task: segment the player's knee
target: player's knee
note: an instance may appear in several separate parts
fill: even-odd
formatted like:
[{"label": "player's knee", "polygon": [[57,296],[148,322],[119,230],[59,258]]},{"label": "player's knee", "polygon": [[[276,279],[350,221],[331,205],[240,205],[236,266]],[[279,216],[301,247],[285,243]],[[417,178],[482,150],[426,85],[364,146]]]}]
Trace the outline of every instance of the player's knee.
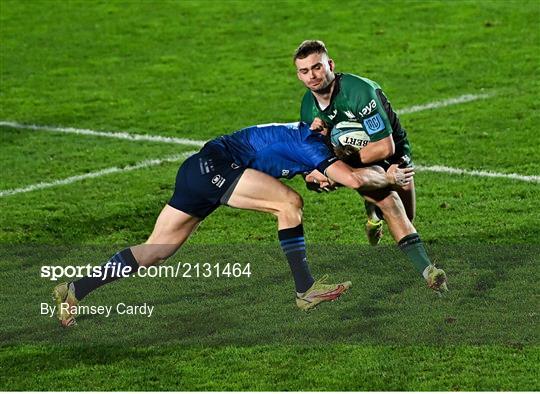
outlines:
[{"label": "player's knee", "polygon": [[290,195],[290,203],[292,207],[296,210],[302,210],[304,206],[304,202],[302,197],[297,193],[295,192],[291,192]]},{"label": "player's knee", "polygon": [[278,212],[277,212],[279,216],[292,217],[302,217],[303,208],[304,204],[302,197],[297,193],[291,190],[287,195],[285,199],[279,203]]},{"label": "player's knee", "polygon": [[302,212],[304,204],[303,200],[301,196],[295,192],[290,192],[287,199],[285,202],[284,206],[286,211],[293,214],[302,214]]},{"label": "player's knee", "polygon": [[397,193],[392,191],[382,200],[378,201],[376,205],[381,209],[384,215],[394,215],[400,211],[399,207],[402,206],[401,201]]}]

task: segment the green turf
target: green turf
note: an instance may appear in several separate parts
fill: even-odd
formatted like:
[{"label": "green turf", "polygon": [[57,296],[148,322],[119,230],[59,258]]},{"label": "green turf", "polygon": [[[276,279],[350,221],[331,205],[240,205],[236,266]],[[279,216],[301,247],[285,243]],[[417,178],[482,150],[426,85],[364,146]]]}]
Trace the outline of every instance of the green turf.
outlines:
[{"label": "green turf", "polygon": [[[95,390],[191,390],[212,391],[229,390],[324,391],[331,387],[335,390],[380,390],[442,391],[453,390],[507,390],[509,386],[517,390],[533,390],[536,386],[539,347],[525,348],[490,346],[475,346],[446,348],[422,346],[407,347],[397,346],[392,347],[337,345],[329,352],[326,347],[316,346],[278,346],[222,347],[214,348],[194,347],[175,349],[160,347],[117,349],[106,347],[75,347],[67,350],[60,346],[45,347],[31,346],[5,349],[0,358],[6,370],[24,376],[3,380],[5,386],[22,391],[29,386],[25,381],[30,374],[41,390],[52,390],[61,387],[66,390],[79,390],[83,388]],[[485,373],[484,363],[496,369],[500,373]],[[57,360],[53,365],[51,359]]]},{"label": "green turf", "polygon": [[[41,265],[95,264],[105,260],[121,247],[145,241],[161,208],[171,194],[178,162],[0,198],[0,300],[0,390],[539,390],[538,275],[540,227],[538,183],[422,172],[416,174],[418,204],[416,224],[434,260],[449,272],[451,293],[443,299],[433,296],[386,235],[381,248],[369,249],[362,233],[362,205],[355,193],[343,189],[326,196],[307,192],[301,180],[286,181],[305,198],[305,226],[312,272],[353,281],[354,287],[342,299],[305,315],[294,306],[291,278],[276,241],[275,220],[269,215],[219,208],[170,262],[251,263],[251,278],[135,278],[118,282],[89,296],[85,304],[150,303],[156,308],[152,317],[119,315],[82,317],[76,330],[62,331],[51,318],[39,314],[40,303],[49,301],[52,282],[38,276]],[[469,94],[490,94],[487,99],[401,116],[402,123],[408,129],[416,163],[536,176],[540,174],[538,82],[540,4],[535,1],[495,1],[249,2],[245,1],[121,2],[48,2],[0,0],[0,121],[150,134],[204,140],[248,125],[297,119],[303,88],[295,78],[290,54],[303,39],[320,38],[326,41],[338,70],[360,74],[381,83],[396,109]],[[0,127],[0,190],[12,189],[194,150],[190,146],[129,141]]]},{"label": "green turf", "polygon": [[[144,143],[129,141],[117,140],[113,142],[107,138],[91,137],[85,136],[83,144],[80,136],[71,134],[60,136],[49,133],[30,133],[25,130],[2,128],[5,135],[3,142],[3,154],[0,160],[0,164],[6,171],[0,182],[1,190],[15,188],[21,185],[21,178],[29,184],[33,184],[48,180],[55,180],[116,166],[123,167],[135,164],[146,159],[161,158],[189,151],[193,151],[194,147],[182,146],[160,143]],[[111,151],[111,145],[114,145],[114,151]]]}]

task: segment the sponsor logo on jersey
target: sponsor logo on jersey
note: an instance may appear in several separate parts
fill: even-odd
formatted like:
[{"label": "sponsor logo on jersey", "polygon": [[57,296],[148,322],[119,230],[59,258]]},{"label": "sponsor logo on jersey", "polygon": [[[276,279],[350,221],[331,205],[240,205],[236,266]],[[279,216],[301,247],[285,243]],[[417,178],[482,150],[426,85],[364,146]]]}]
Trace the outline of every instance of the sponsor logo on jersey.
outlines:
[{"label": "sponsor logo on jersey", "polygon": [[361,148],[366,147],[369,142],[369,140],[365,140],[358,138],[351,137],[349,136],[345,136],[343,139],[343,145],[352,145]]},{"label": "sponsor logo on jersey", "polygon": [[219,188],[221,188],[225,182],[226,180],[225,178],[218,174],[219,175],[215,175],[212,179],[211,182]]},{"label": "sponsor logo on jersey", "polygon": [[289,170],[285,169],[284,168],[281,172],[281,175],[284,177],[288,176],[290,172]]},{"label": "sponsor logo on jersey", "polygon": [[363,117],[370,115],[373,111],[374,110],[376,109],[377,105],[374,99],[372,99],[368,104],[361,109],[359,114]]},{"label": "sponsor logo on jersey", "polygon": [[382,130],[384,130],[385,126],[382,118],[380,114],[376,114],[370,117],[371,118],[364,119],[364,125],[365,129],[369,135],[375,134],[376,133]]}]

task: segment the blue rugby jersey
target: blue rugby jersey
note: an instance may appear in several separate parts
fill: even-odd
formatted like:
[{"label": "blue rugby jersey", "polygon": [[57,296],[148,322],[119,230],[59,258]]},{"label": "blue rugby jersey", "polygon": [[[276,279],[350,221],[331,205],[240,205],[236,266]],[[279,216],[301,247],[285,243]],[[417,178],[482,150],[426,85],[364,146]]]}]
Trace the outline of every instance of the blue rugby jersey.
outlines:
[{"label": "blue rugby jersey", "polygon": [[335,156],[325,144],[322,135],[311,131],[308,124],[301,122],[283,124],[277,123],[253,126],[243,129],[232,134],[219,137],[209,142],[211,146],[224,148],[233,158],[237,164],[263,172],[276,178],[291,178],[300,173],[307,173],[317,169],[323,173],[327,167],[337,160]]}]

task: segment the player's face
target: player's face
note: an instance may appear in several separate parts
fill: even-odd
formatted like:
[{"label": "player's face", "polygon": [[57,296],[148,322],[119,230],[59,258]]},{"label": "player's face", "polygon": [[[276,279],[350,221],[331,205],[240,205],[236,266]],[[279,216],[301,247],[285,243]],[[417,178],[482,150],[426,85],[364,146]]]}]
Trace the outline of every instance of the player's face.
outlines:
[{"label": "player's face", "polygon": [[334,71],[334,64],[332,60],[328,58],[327,54],[323,53],[314,53],[303,59],[296,59],[295,63],[297,68],[297,75],[307,88],[316,93],[322,93],[330,87],[335,78]]}]

